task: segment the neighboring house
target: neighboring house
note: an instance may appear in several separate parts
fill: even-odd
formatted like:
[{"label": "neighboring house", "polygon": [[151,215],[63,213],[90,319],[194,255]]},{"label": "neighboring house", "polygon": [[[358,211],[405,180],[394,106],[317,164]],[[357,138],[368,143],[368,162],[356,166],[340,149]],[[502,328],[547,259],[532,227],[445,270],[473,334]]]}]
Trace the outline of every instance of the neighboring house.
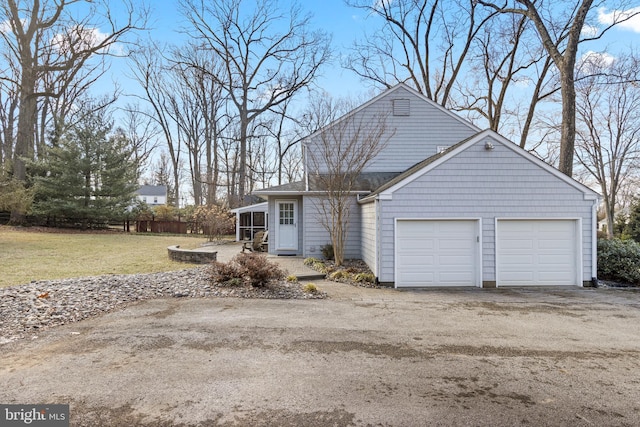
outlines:
[{"label": "neighboring house", "polygon": [[[392,108],[388,123],[396,131],[387,145],[362,173],[358,191],[354,191],[345,257],[363,259],[381,283],[393,283],[397,287],[462,286],[490,287],[542,285],[584,286],[596,278],[596,238],[598,194],[560,172],[493,131],[479,129],[405,85],[400,83],[346,115],[365,115],[382,108]],[[323,171],[309,171],[309,164],[305,164],[306,177],[301,181],[254,192],[268,200],[270,238],[269,253],[320,257],[320,247],[330,242],[329,234],[320,224],[316,201],[325,196],[321,188],[315,188],[313,175]],[[303,140],[305,153],[315,149],[320,134],[327,131],[330,125]]]},{"label": "neighboring house", "polygon": [[139,189],[135,191],[137,199],[145,203],[150,206],[165,205],[167,202],[167,186],[163,185],[142,185]]}]

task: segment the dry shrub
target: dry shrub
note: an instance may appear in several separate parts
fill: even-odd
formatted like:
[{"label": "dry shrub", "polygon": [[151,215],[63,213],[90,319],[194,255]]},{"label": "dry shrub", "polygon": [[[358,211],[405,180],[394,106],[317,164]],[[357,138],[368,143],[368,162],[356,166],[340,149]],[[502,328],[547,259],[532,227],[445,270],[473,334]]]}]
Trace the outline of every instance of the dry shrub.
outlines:
[{"label": "dry shrub", "polygon": [[215,283],[233,283],[238,284],[237,279],[242,279],[243,273],[236,264],[232,263],[224,263],[215,261],[211,263],[210,270],[210,274],[211,280]]},{"label": "dry shrub", "polygon": [[281,269],[276,263],[269,261],[265,255],[254,253],[242,253],[235,256],[231,262],[236,264],[244,273],[245,277],[250,284],[255,287],[262,287],[269,283],[270,281],[281,280],[286,277],[286,272]]},{"label": "dry shrub", "polygon": [[281,269],[276,263],[269,261],[265,255],[254,253],[243,253],[236,255],[229,263],[213,262],[210,267],[210,276],[212,281],[216,283],[227,284],[249,284],[255,287],[263,287],[272,281],[281,280],[286,277],[286,272]]}]

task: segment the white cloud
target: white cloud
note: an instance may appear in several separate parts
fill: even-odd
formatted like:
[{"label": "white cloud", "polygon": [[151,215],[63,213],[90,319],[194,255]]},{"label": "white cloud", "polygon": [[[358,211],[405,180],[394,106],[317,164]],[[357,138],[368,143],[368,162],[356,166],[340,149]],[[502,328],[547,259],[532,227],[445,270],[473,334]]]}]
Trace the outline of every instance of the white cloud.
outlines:
[{"label": "white cloud", "polygon": [[600,31],[598,27],[585,24],[582,29],[581,34],[585,37],[596,37],[599,33]]},{"label": "white cloud", "polygon": [[606,52],[601,52],[587,51],[579,60],[577,64],[576,63],[578,69],[582,69],[586,73],[591,73],[606,67],[610,66],[617,58]]},{"label": "white cloud", "polygon": [[[91,28],[72,27],[64,34],[60,33],[54,36],[52,43],[61,53],[69,52],[72,45],[75,51],[89,49],[103,42],[108,36],[108,34],[102,32],[97,28]],[[107,53],[118,54],[122,53],[122,48],[117,45],[110,45],[101,53]]]},{"label": "white cloud", "polygon": [[619,28],[635,32],[640,34],[640,15],[636,15],[628,18],[635,13],[640,13],[640,7],[636,7],[625,10],[614,10],[607,12],[607,8],[598,8],[598,21],[604,25],[609,25],[627,18],[627,20],[616,25]]},{"label": "white cloud", "polygon": [[9,20],[3,20],[5,21],[0,21],[0,32],[3,33],[8,33],[12,32],[12,28]]}]

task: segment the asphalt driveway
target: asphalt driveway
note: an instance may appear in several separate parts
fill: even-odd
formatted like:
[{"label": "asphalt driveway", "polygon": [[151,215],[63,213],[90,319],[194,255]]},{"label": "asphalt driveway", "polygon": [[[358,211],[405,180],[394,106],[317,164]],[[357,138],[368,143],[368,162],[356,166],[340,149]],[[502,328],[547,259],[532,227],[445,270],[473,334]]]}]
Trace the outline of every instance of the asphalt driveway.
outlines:
[{"label": "asphalt driveway", "polygon": [[97,318],[44,331],[37,339],[14,342],[0,347],[0,403],[70,403],[71,425],[222,426],[473,425],[509,426],[516,425],[640,425],[640,292],[592,289],[456,290],[409,292],[355,288],[326,282],[315,282],[333,296],[327,300],[165,299],[145,301]]}]

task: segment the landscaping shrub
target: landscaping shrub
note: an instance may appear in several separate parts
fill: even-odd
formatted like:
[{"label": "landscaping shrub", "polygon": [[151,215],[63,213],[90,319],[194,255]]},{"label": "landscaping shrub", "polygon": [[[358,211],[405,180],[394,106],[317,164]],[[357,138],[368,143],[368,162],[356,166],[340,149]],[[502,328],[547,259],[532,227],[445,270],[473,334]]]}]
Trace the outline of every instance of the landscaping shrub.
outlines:
[{"label": "landscaping shrub", "polygon": [[334,249],[332,244],[327,244],[321,247],[321,252],[323,256],[326,260],[333,260],[334,258]]},{"label": "landscaping shrub", "polygon": [[632,240],[621,240],[617,239],[605,240],[598,240],[598,276],[600,279],[624,282],[636,285],[640,285],[640,244]]},{"label": "landscaping shrub", "polygon": [[255,287],[262,287],[274,280],[281,280],[285,278],[286,274],[276,263],[269,261],[265,255],[254,253],[237,254],[230,262],[236,264],[243,273],[245,278],[249,284]]},{"label": "landscaping shrub", "polygon": [[311,283],[308,283],[304,285],[303,290],[305,292],[314,294],[318,292],[317,286],[315,284]]},{"label": "landscaping shrub", "polygon": [[354,279],[356,282],[363,283],[374,283],[375,281],[375,275],[371,273],[359,273],[355,275]]},{"label": "landscaping shrub", "polygon": [[210,276],[212,281],[221,284],[232,285],[249,284],[255,287],[262,287],[272,281],[285,279],[286,273],[275,263],[269,261],[265,255],[254,253],[237,254],[229,263],[213,262],[210,267]]},{"label": "landscaping shrub", "polygon": [[210,276],[212,281],[216,283],[234,285],[238,285],[242,283],[243,271],[241,271],[235,263],[224,263],[216,261],[211,263],[210,270]]},{"label": "landscaping shrub", "polygon": [[347,274],[344,270],[339,270],[332,272],[329,279],[337,281],[348,276],[348,272]]},{"label": "landscaping shrub", "polygon": [[286,277],[286,281],[292,283],[296,283],[298,282],[298,278],[294,275],[290,275]]},{"label": "landscaping shrub", "polygon": [[317,258],[311,257],[309,257],[304,259],[303,264],[307,266],[311,266],[316,263],[319,262],[320,262]]}]

